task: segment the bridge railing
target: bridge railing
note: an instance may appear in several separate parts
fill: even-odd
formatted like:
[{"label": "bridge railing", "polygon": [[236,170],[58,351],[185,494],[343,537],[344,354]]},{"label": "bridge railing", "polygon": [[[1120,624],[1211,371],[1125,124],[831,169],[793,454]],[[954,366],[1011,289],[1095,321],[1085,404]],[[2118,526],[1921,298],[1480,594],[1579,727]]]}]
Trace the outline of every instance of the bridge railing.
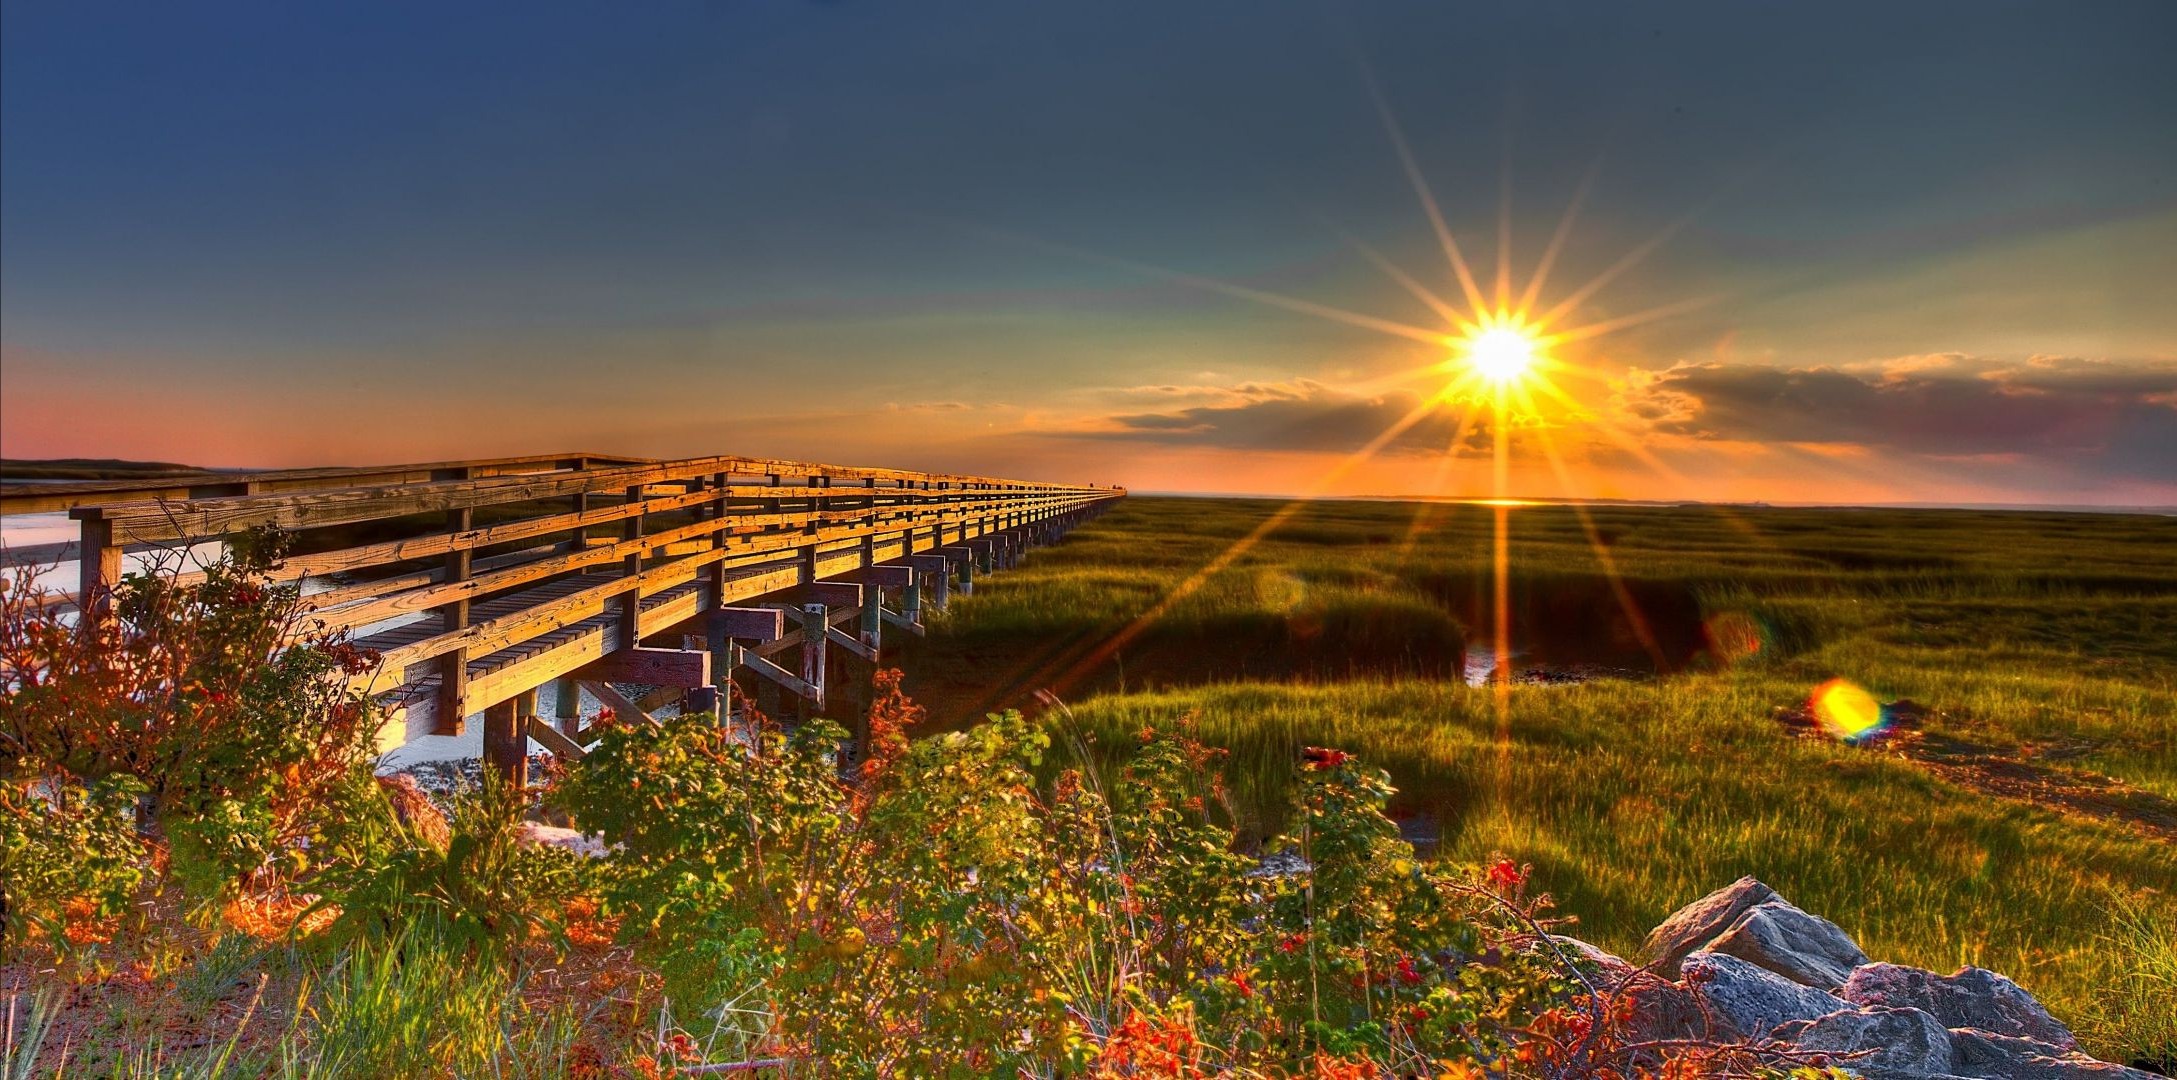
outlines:
[{"label": "bridge railing", "polygon": [[294,544],[277,577],[305,583],[305,604],[325,629],[348,631],[382,654],[381,679],[406,685],[433,680],[439,714],[451,722],[612,649],[624,649],[694,614],[978,537],[1056,519],[1124,493],[1118,489],[725,456],[666,461],[551,455],[359,469],[216,476],[194,485],[169,479],[97,484],[15,485],[0,489],[0,512],[66,507],[82,529],[78,550],[84,610],[93,617],[123,571],[125,552],[193,544],[264,526],[289,531]]}]

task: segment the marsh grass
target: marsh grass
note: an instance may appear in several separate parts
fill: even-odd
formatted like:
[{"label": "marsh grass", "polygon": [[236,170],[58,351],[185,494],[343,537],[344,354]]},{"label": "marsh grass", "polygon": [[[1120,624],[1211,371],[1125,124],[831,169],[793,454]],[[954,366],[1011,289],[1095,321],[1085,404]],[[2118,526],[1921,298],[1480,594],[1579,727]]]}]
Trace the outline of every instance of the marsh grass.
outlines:
[{"label": "marsh grass", "polygon": [[[2150,798],[2177,799],[2177,520],[2109,515],[1607,506],[1591,510],[1594,532],[1665,654],[1659,677],[1513,689],[1501,714],[1493,697],[1428,668],[1424,654],[1474,637],[1489,570],[1490,511],[1463,506],[1335,502],[1309,505],[1207,576],[1199,574],[1283,504],[1137,497],[958,602],[906,659],[910,691],[954,725],[1050,684],[1073,703],[1074,734],[1100,759],[1122,755],[1140,729],[1194,717],[1200,738],[1232,751],[1225,767],[1246,832],[1275,832],[1301,746],[1341,746],[1389,769],[1401,789],[1393,811],[1435,820],[1444,858],[1478,859],[1497,851],[1528,862],[1597,943],[1627,953],[1674,907],[1747,873],[1850,931],[1874,957],[1946,970],[1968,962],[2012,974],[2107,1056],[2149,1053],[2167,1040],[2168,962],[2177,851],[2116,821],[2088,819],[1950,784],[1900,754],[1791,737],[1770,717],[1831,677],[1930,707],[1929,732],[2077,777],[2108,776]],[[1547,658],[1553,640],[1622,648],[1630,624],[1588,531],[1569,507],[1513,511],[1514,642]],[[1081,658],[1177,591],[1159,618],[1126,648],[1083,668]],[[1721,655],[1708,630],[1724,617],[1754,629],[1753,653]],[[1296,649],[1288,630],[1311,608],[1339,612]],[[1418,643],[1406,665],[1384,662],[1401,634]],[[1261,647],[1262,626],[1288,629],[1285,651]],[[1234,626],[1257,628],[1246,649],[1233,649]]]}]

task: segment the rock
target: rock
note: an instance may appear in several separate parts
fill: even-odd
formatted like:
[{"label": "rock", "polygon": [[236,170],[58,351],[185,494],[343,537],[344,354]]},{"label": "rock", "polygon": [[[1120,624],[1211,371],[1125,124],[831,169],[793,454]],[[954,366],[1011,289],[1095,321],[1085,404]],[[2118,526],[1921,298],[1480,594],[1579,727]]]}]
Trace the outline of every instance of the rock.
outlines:
[{"label": "rock", "polygon": [[1681,908],[1649,933],[1644,946],[1651,968],[1667,978],[1678,978],[1682,961],[1728,928],[1749,909],[1776,898],[1775,891],[1749,875]]},{"label": "rock", "polygon": [[450,828],[445,815],[420,787],[415,777],[404,772],[378,777],[377,782],[386,798],[397,821],[422,843],[443,853],[450,841]]},{"label": "rock", "polygon": [[1953,1069],[1961,1075],[1992,1080],[2152,1080],[2152,1074],[2096,1060],[2074,1051],[2069,1052],[2035,1040],[1970,1028],[1950,1029],[1953,1054]]},{"label": "rock", "polygon": [[1785,1022],[1816,1019],[1847,1007],[1839,999],[1825,992],[1796,983],[1734,955],[1703,951],[1684,958],[1681,967],[1685,989],[1692,991],[1724,1030],[1718,1034],[1743,1038],[1759,1038]]},{"label": "rock", "polygon": [[[1724,1035],[1711,1020],[1710,1010],[1704,1009],[1700,998],[1692,991],[1645,971],[1635,970],[1614,988],[1622,1023],[1621,1032],[1628,1043],[1668,1040],[1705,1040]],[[1654,1060],[1639,1060],[1635,1064],[1654,1064]]]},{"label": "rock", "polygon": [[[1843,985],[1859,965],[1867,964],[1868,958],[1842,929],[1827,920],[1808,913],[1778,898],[1748,909],[1719,936],[1707,943],[1708,950],[1740,957],[1801,984],[1828,991]],[[1886,1004],[1915,1004],[1908,1002],[1882,1002]]]},{"label": "rock", "polygon": [[1845,982],[1839,996],[1851,1004],[1918,1008],[1936,1017],[1945,1027],[1976,1029],[1998,1035],[2021,1037],[2051,1046],[2059,1053],[2077,1049],[2073,1034],[2043,1008],[2030,994],[2002,975],[1975,967],[1966,967],[1947,977],[1926,970],[1884,963],[1870,963],[1856,968]]},{"label": "rock", "polygon": [[531,821],[523,821],[516,828],[516,841],[526,845],[559,847],[589,858],[600,858],[607,854],[608,848],[601,837],[585,834],[574,829],[546,825]]},{"label": "rock", "polygon": [[1875,1006],[1837,1011],[1816,1019],[1791,1021],[1774,1028],[1770,1037],[1801,1052],[1839,1055],[1833,1063],[1866,1075],[1924,1077],[1952,1074],[1954,1058],[1950,1034],[1935,1017],[1919,1009]]},{"label": "rock", "polygon": [[1566,958],[1586,971],[1598,987],[1618,984],[1636,970],[1630,963],[1588,942],[1565,935],[1550,935],[1549,939]]}]

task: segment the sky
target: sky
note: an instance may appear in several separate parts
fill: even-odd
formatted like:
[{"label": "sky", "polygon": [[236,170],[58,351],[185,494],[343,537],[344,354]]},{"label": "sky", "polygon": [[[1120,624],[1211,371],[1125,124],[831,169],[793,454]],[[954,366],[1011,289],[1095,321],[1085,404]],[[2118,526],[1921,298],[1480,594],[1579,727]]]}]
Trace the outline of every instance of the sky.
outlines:
[{"label": "sky", "polygon": [[[2166,3],[1747,4],[978,2],[76,5],[11,1],[0,7],[0,455],[146,458],[225,467],[377,463],[578,450],[663,457],[734,453],[1195,492],[2177,505],[2177,7]],[[1459,318],[1473,314],[1426,206],[1433,203],[1484,300],[1554,315],[1543,367],[1503,413],[1462,377]]]}]

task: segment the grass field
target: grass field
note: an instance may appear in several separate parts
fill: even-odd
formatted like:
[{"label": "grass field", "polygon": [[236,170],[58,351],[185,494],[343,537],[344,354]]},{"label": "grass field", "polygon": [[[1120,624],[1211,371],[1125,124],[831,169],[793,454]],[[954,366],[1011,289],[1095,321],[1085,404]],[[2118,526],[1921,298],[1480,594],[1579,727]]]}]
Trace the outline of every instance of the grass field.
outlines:
[{"label": "grass field", "polygon": [[[2177,520],[2140,516],[1901,510],[1538,506],[1509,509],[1512,642],[1519,670],[1600,668],[1627,674],[1565,685],[1468,686],[1459,678],[1466,646],[1489,644],[1492,507],[1323,501],[1281,515],[1282,502],[1135,497],[1016,570],[981,582],[905,659],[910,691],[952,725],[1052,686],[1070,702],[1073,733],[1096,747],[1124,746],[1140,728],[1194,717],[1202,737],[1225,748],[1239,815],[1264,831],[1276,828],[1291,764],[1302,745],[1338,745],[1392,771],[1403,812],[1434,822],[1444,858],[1479,859],[1495,851],[1529,862],[1590,939],[1630,955],[1648,928],[1681,903],[1747,873],[1845,927],[1873,957],[1941,969],[1975,963],[2016,977],[2109,1058],[2177,1039],[2167,978],[2177,885]],[[1921,731],[1863,748],[1797,735],[1773,718],[1835,677],[1925,707]]]}]

